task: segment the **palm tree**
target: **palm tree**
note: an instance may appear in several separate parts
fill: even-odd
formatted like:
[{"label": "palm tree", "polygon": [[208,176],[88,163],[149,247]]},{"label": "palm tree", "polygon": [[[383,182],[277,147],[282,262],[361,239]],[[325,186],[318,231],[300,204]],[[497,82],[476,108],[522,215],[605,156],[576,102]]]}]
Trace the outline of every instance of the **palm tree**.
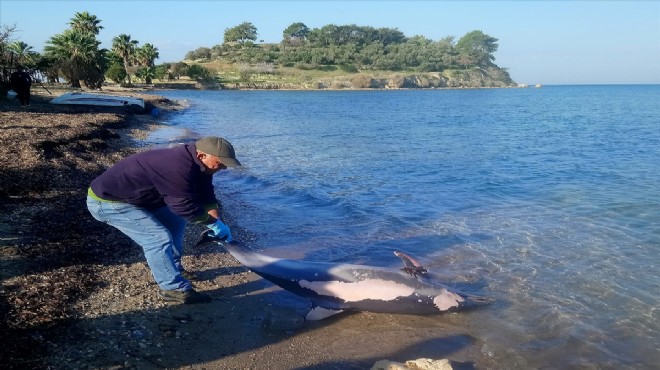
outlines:
[{"label": "palm tree", "polygon": [[33,66],[38,58],[38,53],[32,50],[32,47],[26,43],[21,41],[14,41],[7,46],[8,51],[14,54],[14,63],[26,66]]},{"label": "palm tree", "polygon": [[136,75],[140,78],[144,80],[146,84],[151,84],[153,79],[156,78],[156,67],[147,66],[139,68]]},{"label": "palm tree", "polygon": [[44,49],[47,57],[52,58],[57,65],[59,70],[70,83],[72,87],[80,87],[80,79],[86,80],[85,72],[95,68],[103,62],[104,50],[99,50],[100,43],[92,34],[69,29],[60,34],[51,37]]},{"label": "palm tree", "polygon": [[71,20],[69,24],[73,30],[77,30],[90,33],[94,35],[98,35],[100,30],[104,28],[99,25],[101,21],[94,15],[92,15],[86,11],[83,12],[77,12]]},{"label": "palm tree", "polygon": [[136,49],[136,57],[138,64],[149,67],[153,67],[155,65],[155,61],[159,56],[158,49],[153,46],[153,45],[149,43],[145,43],[142,47]]},{"label": "palm tree", "polygon": [[131,60],[135,53],[135,48],[139,42],[136,40],[131,40],[131,35],[121,34],[113,38],[112,43],[112,51],[118,55],[122,58],[124,63],[124,67],[127,73],[128,80],[128,84],[131,85],[130,73],[128,73]]}]

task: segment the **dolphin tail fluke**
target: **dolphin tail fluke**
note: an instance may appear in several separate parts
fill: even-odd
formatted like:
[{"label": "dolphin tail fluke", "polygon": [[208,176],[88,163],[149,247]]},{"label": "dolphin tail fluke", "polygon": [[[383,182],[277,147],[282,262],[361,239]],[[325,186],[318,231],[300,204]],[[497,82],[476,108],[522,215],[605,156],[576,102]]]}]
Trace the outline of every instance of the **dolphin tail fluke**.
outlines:
[{"label": "dolphin tail fluke", "polygon": [[311,309],[306,316],[306,320],[310,321],[314,321],[321,320],[326,318],[340,313],[345,310],[337,310],[329,309],[317,306]]}]

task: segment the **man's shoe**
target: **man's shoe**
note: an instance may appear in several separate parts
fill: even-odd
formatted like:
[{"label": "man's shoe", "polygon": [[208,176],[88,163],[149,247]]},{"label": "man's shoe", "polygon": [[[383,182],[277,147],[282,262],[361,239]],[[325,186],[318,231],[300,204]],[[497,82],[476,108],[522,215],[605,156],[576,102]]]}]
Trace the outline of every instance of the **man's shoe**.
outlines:
[{"label": "man's shoe", "polygon": [[187,304],[205,303],[209,303],[212,301],[212,297],[206,294],[198,292],[193,289],[187,291],[167,290],[160,290],[159,294],[162,299],[168,302],[175,302]]},{"label": "man's shoe", "polygon": [[181,276],[190,281],[198,281],[199,279],[198,275],[196,273],[189,271],[185,270],[181,270],[180,273]]}]

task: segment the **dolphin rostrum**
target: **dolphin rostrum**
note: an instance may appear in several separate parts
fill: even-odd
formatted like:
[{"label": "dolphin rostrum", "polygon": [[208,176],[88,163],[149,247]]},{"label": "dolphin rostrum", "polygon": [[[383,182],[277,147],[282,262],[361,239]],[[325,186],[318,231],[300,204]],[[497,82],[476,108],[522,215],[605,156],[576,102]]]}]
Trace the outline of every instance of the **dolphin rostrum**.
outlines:
[{"label": "dolphin rostrum", "polygon": [[312,309],[307,315],[306,320],[318,320],[348,310],[388,313],[431,314],[492,302],[489,298],[466,294],[434,282],[427,270],[418,262],[404,253],[398,251],[394,253],[404,261],[404,268],[398,270],[354,264],[314,262],[270,257],[255,252],[240,242],[228,242],[212,236],[206,231],[198,244],[214,241],[225,248],[233,257],[250,270],[276,285],[295,294],[312,301]]}]

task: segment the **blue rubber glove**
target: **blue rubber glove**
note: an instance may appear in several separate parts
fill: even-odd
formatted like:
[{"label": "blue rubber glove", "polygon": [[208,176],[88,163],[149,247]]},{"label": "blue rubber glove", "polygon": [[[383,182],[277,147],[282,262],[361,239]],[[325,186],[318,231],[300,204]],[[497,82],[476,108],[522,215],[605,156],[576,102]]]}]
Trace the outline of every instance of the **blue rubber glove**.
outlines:
[{"label": "blue rubber glove", "polygon": [[231,232],[229,227],[219,220],[216,221],[216,222],[212,224],[206,225],[213,233],[215,237],[224,238],[227,242],[231,242],[232,240]]}]

